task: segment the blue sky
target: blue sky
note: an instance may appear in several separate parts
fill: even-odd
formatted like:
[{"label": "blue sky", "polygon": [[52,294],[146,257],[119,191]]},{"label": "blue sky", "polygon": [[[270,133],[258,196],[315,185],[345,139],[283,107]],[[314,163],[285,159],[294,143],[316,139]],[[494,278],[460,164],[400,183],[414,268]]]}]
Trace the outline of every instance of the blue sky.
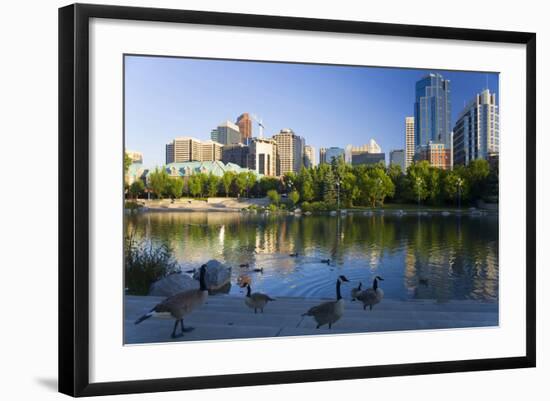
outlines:
[{"label": "blue sky", "polygon": [[[390,149],[404,149],[404,117],[413,115],[415,82],[428,72],[438,72],[451,81],[451,93],[453,124],[464,105],[479,92],[487,87],[498,95],[498,74],[493,73],[321,65],[131,56],[125,56],[125,149],[144,152],[144,165],[152,166],[165,164],[165,144],[176,136],[191,136],[201,139],[209,139],[211,130],[225,120],[234,121],[242,112],[250,112],[262,118],[265,128],[264,136],[269,137],[283,128],[290,128],[306,139],[306,143],[316,147],[317,156],[320,147],[362,145],[373,137],[382,148],[388,160]],[[254,134],[258,133],[255,123]]]}]

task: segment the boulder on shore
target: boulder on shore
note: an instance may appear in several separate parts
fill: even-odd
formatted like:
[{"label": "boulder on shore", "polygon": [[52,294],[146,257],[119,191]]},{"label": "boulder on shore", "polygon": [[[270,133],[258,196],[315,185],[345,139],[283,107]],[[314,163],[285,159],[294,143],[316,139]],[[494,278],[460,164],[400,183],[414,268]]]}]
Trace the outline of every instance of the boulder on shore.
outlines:
[{"label": "boulder on shore", "polygon": [[175,273],[167,276],[155,282],[150,286],[149,295],[152,296],[161,296],[168,297],[187,290],[195,289],[199,289],[199,282],[188,275],[183,273]]},{"label": "boulder on shore", "polygon": [[[211,292],[219,292],[227,287],[230,282],[231,276],[231,267],[227,266],[224,264],[216,260],[211,260],[206,263],[206,272],[205,279],[207,288]],[[195,280],[199,280],[199,268],[194,272],[193,277]]]}]

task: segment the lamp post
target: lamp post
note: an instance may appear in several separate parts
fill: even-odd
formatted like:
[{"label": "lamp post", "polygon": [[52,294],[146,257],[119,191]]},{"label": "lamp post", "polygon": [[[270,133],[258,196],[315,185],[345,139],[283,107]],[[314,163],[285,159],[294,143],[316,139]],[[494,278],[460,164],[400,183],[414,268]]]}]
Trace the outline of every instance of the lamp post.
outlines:
[{"label": "lamp post", "polygon": [[461,188],[463,184],[463,180],[460,176],[457,180],[457,185],[458,189],[457,193],[458,197],[458,207],[460,210],[461,204]]},{"label": "lamp post", "polygon": [[340,181],[338,180],[336,181],[337,191],[337,209],[339,212],[340,208]]},{"label": "lamp post", "polygon": [[417,206],[419,209],[420,203],[420,188],[422,181],[421,177],[416,177],[416,181],[417,199]]}]

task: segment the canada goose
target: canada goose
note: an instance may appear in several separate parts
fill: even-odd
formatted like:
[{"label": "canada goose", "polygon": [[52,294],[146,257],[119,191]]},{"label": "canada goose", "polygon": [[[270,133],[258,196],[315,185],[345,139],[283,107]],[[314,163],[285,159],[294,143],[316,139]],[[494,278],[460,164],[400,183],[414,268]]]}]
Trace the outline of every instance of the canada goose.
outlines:
[{"label": "canada goose", "polygon": [[336,300],[325,302],[313,307],[301,316],[312,316],[317,323],[317,329],[326,324],[328,324],[329,329],[331,328],[332,324],[339,320],[343,315],[344,311],[344,301],[341,295],[340,287],[342,282],[350,282],[344,275],[340,275],[336,282]]},{"label": "canada goose", "polygon": [[245,298],[245,303],[249,308],[253,308],[256,314],[258,308],[263,313],[264,308],[269,301],[274,301],[276,300],[265,294],[257,292],[251,294],[251,287],[249,283],[247,285],[246,283],[247,291]]},{"label": "canada goose", "polygon": [[247,268],[249,267],[249,263],[242,263],[244,264],[240,264],[239,267],[243,268]]},{"label": "canada goose", "polygon": [[325,263],[325,264],[329,265],[331,260],[329,259],[321,259],[321,263]]},{"label": "canada goose", "polygon": [[356,295],[356,299],[357,299],[363,303],[363,309],[365,310],[368,305],[371,311],[373,306],[379,303],[383,299],[384,293],[382,289],[378,287],[378,280],[382,281],[384,280],[381,276],[376,276],[373,281],[373,287],[360,292]]},{"label": "canada goose", "polygon": [[205,281],[206,265],[202,265],[200,269],[200,288],[181,292],[170,297],[158,304],[147,313],[136,320],[134,324],[138,324],[151,317],[168,318],[175,319],[175,324],[171,336],[172,338],[176,338],[176,330],[179,322],[181,326],[181,336],[185,332],[193,330],[192,326],[184,328],[183,318],[202,305],[206,300],[208,296],[208,290]]},{"label": "canada goose", "polygon": [[352,301],[355,301],[357,296],[361,291],[362,286],[362,282],[359,282],[359,283],[358,287],[352,289],[351,292]]},{"label": "canada goose", "polygon": [[256,272],[263,273],[263,267],[259,268],[254,268],[253,271]]},{"label": "canada goose", "polygon": [[292,257],[297,257],[299,256],[298,252],[294,252],[296,253],[290,253],[289,256]]}]

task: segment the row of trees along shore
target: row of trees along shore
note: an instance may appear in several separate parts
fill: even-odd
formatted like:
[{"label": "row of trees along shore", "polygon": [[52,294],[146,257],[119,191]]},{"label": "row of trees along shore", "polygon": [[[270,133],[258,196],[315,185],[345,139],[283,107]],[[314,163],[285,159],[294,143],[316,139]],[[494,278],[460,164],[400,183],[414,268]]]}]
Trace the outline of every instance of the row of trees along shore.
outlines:
[{"label": "row of trees along shore", "polygon": [[432,205],[467,205],[481,199],[490,202],[498,202],[498,167],[491,168],[486,160],[474,160],[466,166],[455,166],[453,170],[443,170],[432,166],[426,161],[415,162],[409,166],[404,173],[398,165],[386,166],[382,163],[371,165],[352,166],[344,162],[343,158],[336,158],[329,164],[324,163],[312,168],[304,168],[298,173],[288,173],[281,177],[263,177],[258,180],[253,172],[226,172],[221,178],[212,174],[199,173],[190,176],[186,179],[171,177],[164,168],[157,168],[149,174],[147,188],[141,180],[137,180],[127,188],[128,197],[135,198],[145,196],[146,189],[157,199],[187,196],[200,198],[220,196],[253,197],[269,197],[274,205],[281,203],[281,194],[287,194],[287,198],[292,204],[315,210],[328,210],[336,208],[338,202],[341,207],[349,208],[357,206],[372,207],[382,206],[386,203],[402,203]]}]

